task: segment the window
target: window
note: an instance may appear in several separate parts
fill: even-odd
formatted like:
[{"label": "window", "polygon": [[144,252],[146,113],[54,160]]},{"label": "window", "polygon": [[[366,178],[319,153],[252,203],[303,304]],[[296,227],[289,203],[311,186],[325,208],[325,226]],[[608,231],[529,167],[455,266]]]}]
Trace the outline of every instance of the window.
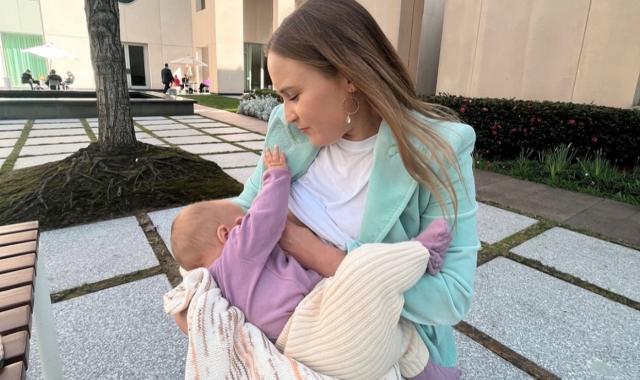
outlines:
[{"label": "window", "polygon": [[196,11],[200,11],[204,9],[205,9],[205,1],[207,0],[196,0],[195,5],[196,3]]}]

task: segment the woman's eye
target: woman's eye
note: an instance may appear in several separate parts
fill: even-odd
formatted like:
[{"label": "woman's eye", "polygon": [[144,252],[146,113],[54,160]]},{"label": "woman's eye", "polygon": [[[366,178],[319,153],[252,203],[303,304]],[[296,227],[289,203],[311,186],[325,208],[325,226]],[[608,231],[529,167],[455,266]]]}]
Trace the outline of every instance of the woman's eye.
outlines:
[{"label": "woman's eye", "polygon": [[298,99],[299,95],[296,95],[291,97],[288,99],[291,101],[296,101]]}]

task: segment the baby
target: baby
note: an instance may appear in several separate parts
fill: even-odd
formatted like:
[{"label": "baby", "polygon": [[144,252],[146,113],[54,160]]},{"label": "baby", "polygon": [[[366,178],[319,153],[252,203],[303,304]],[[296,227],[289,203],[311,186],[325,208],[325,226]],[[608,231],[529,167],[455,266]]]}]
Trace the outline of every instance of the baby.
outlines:
[{"label": "baby", "polygon": [[[262,188],[244,217],[240,207],[227,200],[206,201],[190,205],[181,211],[172,224],[171,237],[173,254],[180,266],[187,270],[204,266],[208,269],[226,299],[244,312],[246,320],[261,329],[271,341],[276,341],[297,306],[322,278],[318,273],[304,268],[296,259],[286,254],[278,244],[287,222],[287,205],[291,179],[284,154],[275,146],[273,152],[265,148],[263,160],[265,165]],[[415,240],[421,243],[434,255],[441,258],[445,255],[451,240],[448,224],[443,218],[430,224]],[[186,311],[176,316],[176,320],[181,329],[186,332]]]}]

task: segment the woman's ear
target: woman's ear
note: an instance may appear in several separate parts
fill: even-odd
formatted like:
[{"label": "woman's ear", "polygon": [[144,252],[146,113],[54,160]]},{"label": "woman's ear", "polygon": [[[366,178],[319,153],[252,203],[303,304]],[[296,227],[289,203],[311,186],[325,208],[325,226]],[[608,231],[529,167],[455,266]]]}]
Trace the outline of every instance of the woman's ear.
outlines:
[{"label": "woman's ear", "polygon": [[229,234],[229,229],[224,225],[219,225],[216,231],[216,236],[218,240],[221,244],[225,244],[227,242]]}]

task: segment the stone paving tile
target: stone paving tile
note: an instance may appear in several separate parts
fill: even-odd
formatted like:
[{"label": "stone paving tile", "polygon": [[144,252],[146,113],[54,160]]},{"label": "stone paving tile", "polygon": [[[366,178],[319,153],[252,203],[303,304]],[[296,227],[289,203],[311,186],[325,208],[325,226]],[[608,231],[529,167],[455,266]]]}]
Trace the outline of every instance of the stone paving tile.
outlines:
[{"label": "stone paving tile", "polygon": [[13,147],[17,141],[17,139],[1,139],[0,142],[0,147]]},{"label": "stone paving tile", "polygon": [[135,121],[138,123],[144,126],[151,125],[156,125],[167,124],[171,122],[171,120],[167,119],[163,119],[161,120],[145,120]]},{"label": "stone paving tile", "polygon": [[93,128],[95,127],[96,129],[99,125],[100,124],[96,121],[94,122],[88,122],[89,126]]},{"label": "stone paving tile", "polygon": [[4,159],[0,159],[0,168],[1,168],[5,160]]},{"label": "stone paving tile", "polygon": [[224,123],[214,122],[212,123],[200,123],[194,124],[194,127],[201,128],[221,128],[230,127],[230,125]]},{"label": "stone paving tile", "polygon": [[6,125],[0,125],[0,131],[21,130],[23,129],[25,125],[23,124],[8,124]]},{"label": "stone paving tile", "polygon": [[23,146],[18,156],[31,156],[47,154],[70,153],[75,152],[80,149],[85,147],[89,144],[85,143],[72,143],[68,144],[59,144],[43,145]]},{"label": "stone paving tile", "polygon": [[264,141],[265,136],[259,134],[253,133],[244,133],[242,134],[234,134],[226,135],[222,136],[222,138],[228,141],[238,142],[243,141],[254,141],[258,140],[260,141]]},{"label": "stone paving tile", "polygon": [[640,379],[640,353],[637,333],[640,329],[638,311],[573,285],[504,258],[497,258],[479,267],[477,271],[473,304],[467,322],[517,352],[562,378],[571,379],[592,379],[599,378]]},{"label": "stone paving tile", "polygon": [[512,249],[513,253],[535,260],[552,267],[562,272],[570,274],[600,287],[622,295],[640,303],[640,278],[638,270],[640,266],[640,252],[629,248],[561,228],[555,227]]},{"label": "stone paving tile", "polygon": [[[163,125],[165,124],[161,125],[144,126],[145,129],[152,131],[170,130],[185,129],[191,129],[181,124],[171,124]],[[140,129],[142,129],[138,126],[135,126]]]},{"label": "stone paving tile", "polygon": [[249,149],[256,150],[262,150],[262,149],[264,146],[264,141],[253,141],[249,142],[243,142],[237,143],[240,145]]},{"label": "stone paving tile", "polygon": [[168,119],[164,116],[143,116],[139,117],[133,117],[133,120],[137,121],[160,120],[166,120]]},{"label": "stone paving tile", "polygon": [[13,150],[13,147],[7,147],[5,148],[0,148],[0,158],[6,158],[10,155]]},{"label": "stone paving tile", "polygon": [[83,125],[79,122],[77,123],[56,123],[38,124],[34,124],[32,128],[33,130],[50,129],[76,128],[83,128]]},{"label": "stone paving tile", "polygon": [[508,380],[531,379],[532,377],[510,363],[506,361],[476,342],[464,335],[454,330],[458,351],[459,367],[462,371],[462,380],[491,380],[495,379]]},{"label": "stone paving tile", "polygon": [[198,154],[230,152],[243,150],[236,146],[230,144],[224,143],[215,143],[213,144],[199,144],[185,145],[181,145],[180,148],[191,153]]},{"label": "stone paving tile", "polygon": [[217,138],[206,135],[201,135],[197,136],[193,136],[175,137],[170,137],[164,138],[169,142],[176,145],[187,144],[210,143],[221,142]]},{"label": "stone paving tile", "polygon": [[[164,275],[159,275],[53,304],[53,310],[64,379],[184,379],[184,370],[188,339],[179,331],[174,322],[163,312],[162,299],[163,294],[172,288]],[[36,330],[30,343],[29,379],[43,379],[36,340],[38,332]]]},{"label": "stone paving tile", "polygon": [[184,120],[182,121],[183,123],[191,125],[195,127],[199,127],[198,126],[207,124],[207,126],[209,126],[208,124],[212,124],[212,120],[210,119],[195,119],[193,120]]},{"label": "stone paving tile", "polygon": [[67,143],[86,142],[90,141],[89,137],[85,134],[83,135],[62,136],[58,137],[36,137],[38,138],[31,137],[26,140],[25,145],[35,145],[50,144]]},{"label": "stone paving tile", "polygon": [[249,177],[250,177],[254,170],[254,168],[252,167],[246,167],[248,168],[243,168],[225,169],[226,173],[237,181],[243,184],[244,184]]},{"label": "stone paving tile", "polygon": [[146,138],[144,139],[137,139],[141,142],[153,145],[160,146],[169,146],[169,145],[157,139],[153,138]]},{"label": "stone paving tile", "polygon": [[165,244],[167,248],[171,251],[171,242],[170,237],[171,225],[173,221],[179,212],[184,206],[168,209],[151,212],[148,213],[148,215],[156,227],[158,232]]},{"label": "stone paving tile", "polygon": [[155,131],[153,132],[157,135],[163,137],[172,137],[189,136],[193,136],[198,135],[202,136],[203,134],[197,130],[189,128],[187,129],[167,130]]},{"label": "stone paving tile", "polygon": [[38,156],[23,157],[19,157],[16,161],[14,165],[13,169],[20,169],[24,168],[61,160],[70,155],[68,154],[54,154],[50,155]]},{"label": "stone paving tile", "polygon": [[247,167],[255,167],[260,159],[260,155],[250,152],[242,152],[238,153],[221,154],[209,155],[203,155],[202,158],[215,162],[222,168]]},{"label": "stone paving tile", "polygon": [[98,118],[97,117],[95,118],[85,118],[86,121],[91,123],[92,122],[98,122]]},{"label": "stone paving tile", "polygon": [[0,139],[19,138],[21,134],[21,131],[0,131]]},{"label": "stone paving tile", "polygon": [[18,119],[20,120],[15,119],[13,120],[0,120],[0,125],[15,124],[19,124],[23,125],[27,123],[28,120],[24,119]]},{"label": "stone paving tile", "polygon": [[86,135],[85,129],[81,128],[69,128],[65,129],[51,129],[35,130],[31,130],[28,137],[39,137],[54,136],[77,135]]},{"label": "stone paving tile", "polygon": [[232,127],[228,127],[224,128],[211,128],[201,129],[201,130],[211,134],[216,134],[214,135],[223,134],[233,134],[242,133],[246,133],[249,131],[240,128]]},{"label": "stone paving tile", "polygon": [[81,121],[77,118],[68,118],[66,119],[38,119],[34,120],[34,124],[53,123],[70,123],[77,122]]},{"label": "stone paving tile", "polygon": [[493,244],[527,228],[537,222],[537,220],[482,203],[478,203],[478,209],[477,218],[479,239],[483,242]]},{"label": "stone paving tile", "polygon": [[67,289],[152,267],[158,265],[158,261],[149,245],[143,232],[134,216],[43,232],[40,236],[40,256],[45,262],[52,293]]}]

